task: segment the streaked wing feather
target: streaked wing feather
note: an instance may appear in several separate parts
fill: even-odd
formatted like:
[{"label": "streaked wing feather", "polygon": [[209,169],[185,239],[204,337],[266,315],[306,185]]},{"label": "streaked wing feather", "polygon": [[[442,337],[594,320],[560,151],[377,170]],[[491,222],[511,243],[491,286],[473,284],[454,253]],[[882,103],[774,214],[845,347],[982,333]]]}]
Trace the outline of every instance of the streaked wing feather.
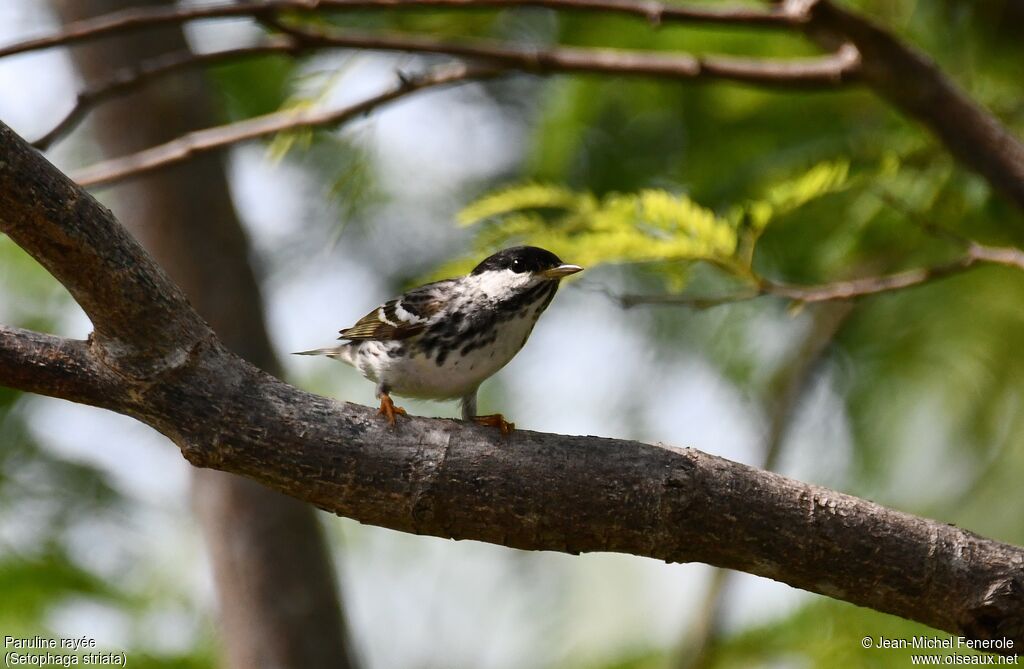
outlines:
[{"label": "streaked wing feather", "polygon": [[432,317],[444,306],[436,290],[439,285],[448,282],[437,282],[413,290],[378,307],[359,320],[356,324],[349,328],[341,330],[339,339],[401,340],[417,335],[423,331]]}]

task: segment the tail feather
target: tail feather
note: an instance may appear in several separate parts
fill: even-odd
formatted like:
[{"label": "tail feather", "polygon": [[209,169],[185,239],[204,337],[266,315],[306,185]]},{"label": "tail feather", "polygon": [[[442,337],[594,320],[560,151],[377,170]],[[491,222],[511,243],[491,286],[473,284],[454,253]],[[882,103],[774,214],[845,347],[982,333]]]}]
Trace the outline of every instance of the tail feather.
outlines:
[{"label": "tail feather", "polygon": [[310,356],[319,355],[337,355],[341,347],[335,346],[336,347],[331,347],[308,350],[307,351],[293,352],[292,355],[306,355]]},{"label": "tail feather", "polygon": [[341,345],[298,352],[294,352],[293,355],[302,355],[315,356],[320,355],[327,356],[332,358],[349,364],[353,364],[351,356],[352,350],[350,344],[346,343]]}]

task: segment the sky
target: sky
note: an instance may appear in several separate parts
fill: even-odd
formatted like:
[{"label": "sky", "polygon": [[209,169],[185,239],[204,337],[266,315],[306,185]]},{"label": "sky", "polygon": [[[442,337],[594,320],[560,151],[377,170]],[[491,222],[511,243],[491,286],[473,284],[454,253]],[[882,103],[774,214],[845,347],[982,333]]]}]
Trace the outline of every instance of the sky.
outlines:
[{"label": "sky", "polygon": [[[321,346],[391,294],[386,277],[404,270],[421,274],[468,242],[453,222],[454,214],[487,184],[513,174],[522,160],[529,119],[504,112],[472,86],[421,95],[381,110],[339,132],[368,154],[385,204],[372,207],[358,238],[343,228],[334,244],[300,242],[338,224],[339,213],[298,157],[275,162],[261,143],[236,147],[224,155],[235,201],[265,267],[264,294],[273,343],[293,382],[336,397],[373,405],[373,384],[333,360],[290,357],[288,352]],[[646,647],[673,647],[695,617],[711,569],[703,565],[670,565],[634,556],[531,553],[482,544],[410,536],[325,516],[359,653],[369,667],[439,666],[441,648],[446,666],[521,667],[525,658],[538,665],[622,656]],[[625,318],[619,307],[592,288],[614,284],[615,274],[597,268],[561,292],[518,357],[483,388],[481,412],[501,411],[523,428],[571,434],[593,434],[692,446],[742,462],[758,464],[764,422],[758,408],[701,356],[688,351],[672,354],[649,347],[639,310]],[[213,610],[213,591],[198,530],[188,510],[188,467],[169,441],[129,418],[42,397],[30,403],[31,430],[45,447],[70,459],[95,463],[133,503],[128,523],[77,527],[71,540],[81,564],[108,578],[126,575],[129,587],[148,588],[155,582],[175,591],[168,604],[140,622],[91,601],[66,602],[52,612],[52,625],[64,636],[88,634],[115,648],[139,637],[161,649],[188,648],[203,631],[192,610]],[[65,52],[52,50],[0,60],[0,90],[19,92],[0,97],[0,117],[29,140],[41,135],[70,108],[78,82]],[[813,447],[826,439],[841,452],[850,439],[840,403],[825,376],[796,421],[783,471],[821,482],[842,476],[843,458],[835,458],[825,471]],[[366,54],[342,54],[308,63],[311,72],[344,68],[321,103],[340,106],[392,84],[396,69],[416,62]],[[728,595],[728,628],[736,630],[780,616],[811,597],[778,583],[740,574]],[[0,43],[6,44],[55,27],[42,2],[8,0],[0,5]],[[245,43],[257,33],[245,22],[223,21],[189,31],[195,49],[212,50]],[[802,326],[801,320],[761,317],[756,345],[766,359],[783,354]],[[47,156],[67,172],[98,158],[86,126],[53,148]],[[84,338],[91,327],[81,310],[70,305],[60,320],[60,334]],[[456,416],[455,404],[408,402],[414,414]],[[0,296],[19,279],[0,268]],[[15,308],[0,299],[0,318],[10,317]]]}]

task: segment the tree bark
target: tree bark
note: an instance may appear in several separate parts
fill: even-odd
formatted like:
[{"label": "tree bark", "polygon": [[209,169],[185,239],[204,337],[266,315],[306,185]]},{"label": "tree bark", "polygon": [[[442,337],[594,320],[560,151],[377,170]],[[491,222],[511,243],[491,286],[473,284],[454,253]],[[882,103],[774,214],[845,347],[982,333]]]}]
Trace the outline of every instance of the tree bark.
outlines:
[{"label": "tree bark", "polygon": [[[218,594],[226,665],[240,669],[257,667],[334,668],[352,666],[336,586],[327,547],[312,507],[244,478],[211,470],[195,470],[192,480],[193,503],[208,546]],[[118,216],[185,292],[192,304],[231,350],[271,374],[281,373],[267,336],[258,286],[249,262],[250,247],[230,199],[227,181],[219,159],[210,155],[191,164],[123,184],[115,194]],[[214,122],[206,83],[200,71],[192,71],[110,102],[96,111],[96,134],[105,153],[115,155],[135,151]],[[173,25],[73,48],[74,61],[87,81],[104,80],[124,66],[143,60],[189,49],[179,25]],[[134,6],[153,7],[174,4],[162,0],[52,0],[65,23]]]},{"label": "tree bark", "polygon": [[[955,527],[888,509],[870,502],[692,450],[594,437],[574,437],[519,431],[505,438],[495,430],[456,421],[406,417],[392,430],[372,409],[331,400],[291,387],[232,354],[204,325],[175,286],[109,213],[0,123],[0,228],[54,274],[81,303],[97,328],[85,343],[0,326],[0,384],[104,407],[132,416],[170,436],[192,464],[248,476],[284,493],[361,522],[419,534],[479,540],[522,549],[623,552],[675,562],[698,561],[760,575],[976,639],[1004,641],[998,652],[1019,653],[1024,646],[1024,549],[986,539]],[[124,341],[109,333],[128,333],[142,315],[183,336],[170,341],[138,335]]]}]

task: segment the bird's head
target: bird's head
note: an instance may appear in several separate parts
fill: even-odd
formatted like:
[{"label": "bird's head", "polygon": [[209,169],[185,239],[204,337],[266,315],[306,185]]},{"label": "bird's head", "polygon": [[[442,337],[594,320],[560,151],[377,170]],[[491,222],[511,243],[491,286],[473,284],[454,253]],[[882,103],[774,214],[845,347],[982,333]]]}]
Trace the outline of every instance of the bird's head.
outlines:
[{"label": "bird's head", "polygon": [[553,253],[541,248],[530,246],[518,246],[505,249],[488,257],[478,264],[470,275],[492,280],[496,283],[500,283],[511,289],[525,290],[542,282],[557,281],[567,276],[582,271],[583,267],[564,263]]}]

